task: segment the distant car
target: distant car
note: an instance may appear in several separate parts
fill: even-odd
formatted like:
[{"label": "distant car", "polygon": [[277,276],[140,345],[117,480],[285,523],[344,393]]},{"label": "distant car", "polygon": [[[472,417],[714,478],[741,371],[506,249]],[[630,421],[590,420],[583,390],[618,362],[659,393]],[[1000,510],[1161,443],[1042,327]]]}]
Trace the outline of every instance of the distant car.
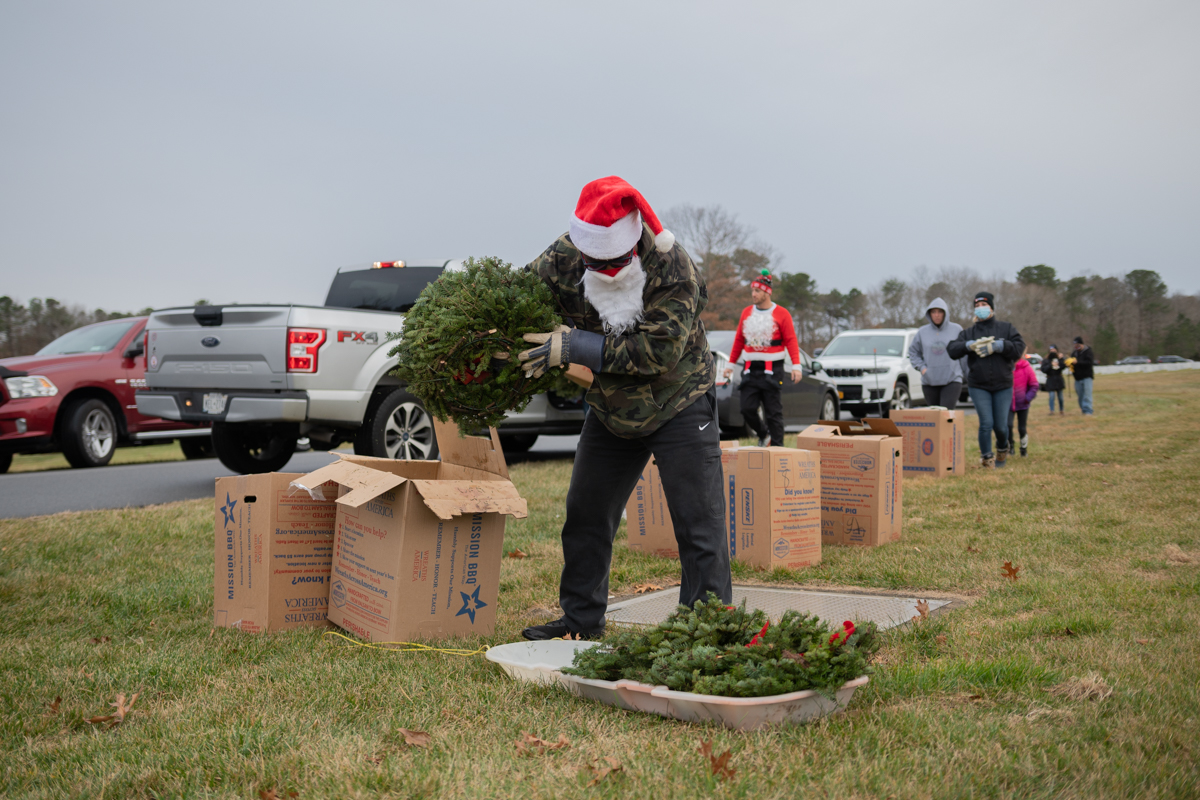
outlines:
[{"label": "distant car", "polygon": [[[790,380],[791,358],[785,354],[785,369],[789,374],[782,387],[782,399],[785,428],[810,425],[820,420],[837,420],[840,415],[840,403],[837,384],[825,374],[821,362],[813,360],[803,349],[800,350],[802,378],[798,384]],[[716,362],[718,416],[723,438],[738,438],[752,434],[746,425],[740,404],[740,388],[741,370],[735,365],[732,377],[727,381],[723,376],[724,369],[729,365],[729,355],[733,347],[734,331],[707,331],[709,347],[714,354]]]},{"label": "distant car", "polygon": [[1114,365],[1131,365],[1148,364],[1152,363],[1151,359],[1147,356],[1135,355],[1118,360]]},{"label": "distant car", "polygon": [[73,468],[107,465],[118,446],[167,442],[178,438],[187,459],[213,457],[209,427],[178,423],[138,413],[134,391],[145,386],[142,339],[147,317],[133,317],[88,325],[66,333],[31,356],[0,359],[0,473],[7,471],[14,455],[61,451]]},{"label": "distant car", "polygon": [[1029,353],[1026,358],[1038,377],[1039,390],[1045,391],[1046,385],[1046,375],[1041,370],[1041,365],[1043,361],[1043,357],[1035,353]]},{"label": "distant car", "polygon": [[1157,363],[1163,364],[1172,363],[1192,363],[1192,359],[1190,359],[1174,355],[1163,355],[1157,358]]}]

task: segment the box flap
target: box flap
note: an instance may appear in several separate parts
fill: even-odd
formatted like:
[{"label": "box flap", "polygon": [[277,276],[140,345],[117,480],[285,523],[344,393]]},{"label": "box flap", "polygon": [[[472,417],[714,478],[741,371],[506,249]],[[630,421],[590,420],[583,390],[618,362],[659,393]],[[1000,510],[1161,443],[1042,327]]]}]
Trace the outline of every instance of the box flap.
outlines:
[{"label": "box flap", "polygon": [[316,499],[320,499],[313,492],[319,490],[320,485],[328,481],[333,481],[349,489],[348,493],[338,498],[337,503],[345,506],[358,507],[382,493],[400,485],[408,479],[401,476],[364,466],[346,459],[328,465],[291,482],[289,486],[306,491]]},{"label": "box flap", "polygon": [[902,433],[890,419],[876,418],[863,418],[859,420],[851,420],[829,421],[821,424],[811,425],[801,431],[799,435],[803,437],[819,437],[823,438],[834,435],[849,436],[859,436],[868,435],[902,437]]},{"label": "box flap", "polygon": [[434,417],[434,425],[441,461],[479,469],[508,478],[509,474],[496,428],[490,428],[490,439],[474,436],[462,437],[453,422],[444,423]]},{"label": "box flap", "polygon": [[527,514],[527,504],[510,481],[488,481],[480,483],[469,481],[445,480],[412,480],[412,485],[421,496],[426,506],[438,517],[445,520],[461,514],[493,512],[510,515],[517,518],[525,518]]}]

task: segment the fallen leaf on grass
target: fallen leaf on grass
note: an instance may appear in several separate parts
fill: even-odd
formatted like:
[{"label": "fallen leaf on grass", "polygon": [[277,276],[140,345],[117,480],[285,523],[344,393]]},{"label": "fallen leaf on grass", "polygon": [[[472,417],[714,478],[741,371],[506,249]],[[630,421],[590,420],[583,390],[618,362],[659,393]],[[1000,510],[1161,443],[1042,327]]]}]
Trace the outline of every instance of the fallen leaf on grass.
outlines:
[{"label": "fallen leaf on grass", "polygon": [[1112,694],[1113,690],[1098,673],[1092,672],[1081,678],[1073,677],[1070,681],[1054,686],[1049,690],[1051,694],[1065,697],[1072,700],[1103,700]]},{"label": "fallen leaf on grass", "polygon": [[1003,568],[1004,576],[1014,581],[1018,579],[1019,566],[1014,567],[1010,561],[1005,561]]},{"label": "fallen leaf on grass", "polygon": [[399,728],[398,731],[404,738],[407,745],[422,747],[428,747],[431,742],[432,738],[430,734],[423,731],[411,730],[404,728]]},{"label": "fallen leaf on grass", "polygon": [[61,696],[56,696],[55,700],[52,703],[48,704],[48,710],[43,716],[54,716],[59,714],[62,700]]},{"label": "fallen leaf on grass", "polygon": [[95,644],[100,644],[107,643],[111,641],[111,636],[103,636],[101,637],[93,637],[89,639],[89,642]]},{"label": "fallen leaf on grass", "polygon": [[981,514],[977,514],[976,523],[981,523],[982,521],[982,519]]},{"label": "fallen leaf on grass", "polygon": [[1173,544],[1169,544],[1164,547],[1164,554],[1168,562],[1174,564],[1189,564],[1196,563],[1197,559],[1184,551],[1178,546]]},{"label": "fallen leaf on grass", "polygon": [[1106,465],[1102,462],[1091,462],[1090,466],[1097,467],[1102,467]]},{"label": "fallen leaf on grass", "polygon": [[109,715],[93,717],[86,720],[90,724],[106,724],[106,728],[111,728],[125,721],[125,717],[130,712],[140,693],[135,693],[126,701],[125,694],[118,694],[114,703],[110,703],[114,708],[114,713]]},{"label": "fallen leaf on grass", "polygon": [[638,584],[634,586],[634,594],[641,594],[659,590],[665,588],[655,583],[644,583],[642,584]]},{"label": "fallen leaf on grass", "polygon": [[913,547],[914,551],[919,553],[922,552],[919,547]]},{"label": "fallen leaf on grass", "polygon": [[729,766],[729,761],[731,757],[731,750],[728,749],[718,756],[713,753],[711,738],[702,742],[698,751],[707,758],[710,772],[713,776],[725,780],[735,777],[735,769]]},{"label": "fallen leaf on grass", "polygon": [[943,633],[943,635],[939,635],[935,637],[935,641],[940,645],[946,644],[947,638]]},{"label": "fallen leaf on grass", "polygon": [[1046,517],[1045,515],[1045,519],[1051,521],[1055,521],[1055,517],[1051,515],[1047,515]]},{"label": "fallen leaf on grass", "polygon": [[1106,486],[1111,486],[1114,484],[1112,484],[1107,481],[1101,480],[1102,484]]},{"label": "fallen leaf on grass", "polygon": [[507,558],[522,559],[528,557],[526,553],[525,553],[519,549],[515,549],[506,554]]},{"label": "fallen leaf on grass", "polygon": [[587,788],[596,785],[606,777],[613,773],[623,772],[623,766],[614,758],[605,756],[603,759],[609,765],[604,767],[600,766],[601,759],[594,759],[592,763],[584,765],[583,769],[589,771],[593,776],[591,780],[587,783]]},{"label": "fallen leaf on grass", "polygon": [[1137,639],[1136,642],[1137,643],[1141,645],[1147,645],[1151,642],[1150,641],[1149,639]]},{"label": "fallen leaf on grass", "polygon": [[295,791],[288,791],[282,794],[278,793],[275,787],[267,790],[259,790],[258,794],[261,800],[283,800],[283,798],[297,798],[299,794]]},{"label": "fallen leaf on grass", "polygon": [[977,553],[981,552],[980,550],[970,546],[966,547],[966,552]]},{"label": "fallen leaf on grass", "polygon": [[915,606],[919,616],[913,619],[924,619],[928,617],[929,611],[929,607],[927,601],[919,600]]},{"label": "fallen leaf on grass", "polygon": [[556,742],[550,742],[526,732],[522,732],[521,738],[516,740],[514,744],[518,754],[524,756],[543,755],[548,751],[570,748],[570,741],[561,733]]}]

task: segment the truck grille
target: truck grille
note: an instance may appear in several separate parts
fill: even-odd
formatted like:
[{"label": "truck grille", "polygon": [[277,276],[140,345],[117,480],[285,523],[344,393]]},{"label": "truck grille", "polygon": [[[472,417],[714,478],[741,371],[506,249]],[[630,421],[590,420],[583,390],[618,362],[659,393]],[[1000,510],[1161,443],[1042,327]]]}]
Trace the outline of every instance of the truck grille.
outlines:
[{"label": "truck grille", "polygon": [[830,377],[837,378],[856,378],[863,377],[865,370],[862,368],[834,368],[832,369],[826,368],[826,372]]},{"label": "truck grille", "polygon": [[862,386],[856,385],[847,385],[838,387],[842,395],[842,400],[860,400],[862,397]]}]

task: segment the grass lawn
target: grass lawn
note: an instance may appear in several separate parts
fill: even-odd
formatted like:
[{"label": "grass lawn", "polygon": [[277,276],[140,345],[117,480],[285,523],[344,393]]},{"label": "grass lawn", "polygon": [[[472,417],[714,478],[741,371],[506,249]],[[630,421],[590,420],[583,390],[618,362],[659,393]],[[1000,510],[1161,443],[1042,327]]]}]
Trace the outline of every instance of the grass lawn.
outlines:
[{"label": "grass lawn", "polygon": [[[1200,786],[1200,372],[1098,376],[1095,418],[1049,416],[1042,397],[1032,413],[1030,456],[994,473],[971,468],[962,479],[912,481],[906,485],[904,541],[876,549],[827,549],[821,566],[799,572],[758,573],[738,565],[734,580],[823,587],[873,587],[965,599],[965,606],[886,634],[870,684],[856,694],[847,713],[808,725],[743,734],[626,712],[511,681],[482,657],[393,653],[355,647],[315,630],[258,636],[212,627],[212,503],[199,501],[148,508],[0,521],[0,797],[257,797],[274,789],[280,797],[651,797],[989,797],[1198,797]],[[569,463],[514,464],[512,478],[530,502],[530,518],[509,523],[505,550],[520,548],[529,558],[504,561],[495,644],[516,639],[535,608],[555,605],[561,554],[557,543]],[[635,583],[674,578],[676,563],[626,551],[621,532],[614,557],[612,591],[627,594]],[[513,747],[524,731],[551,741],[565,735],[571,747],[522,758]],[[713,777],[697,747],[711,737],[715,753],[729,749],[732,778]],[[114,697],[140,693],[124,723],[108,728],[84,720],[111,713]],[[607,757],[622,766],[592,786],[586,765]],[[428,746],[407,745],[403,729],[428,732]],[[1005,560],[1020,567],[1016,582],[1002,577]]]},{"label": "grass lawn", "polygon": [[[118,448],[113,455],[111,465],[185,460],[177,440],[170,443]],[[10,473],[65,469],[72,468],[61,452],[29,455],[15,455],[8,471]]]}]

